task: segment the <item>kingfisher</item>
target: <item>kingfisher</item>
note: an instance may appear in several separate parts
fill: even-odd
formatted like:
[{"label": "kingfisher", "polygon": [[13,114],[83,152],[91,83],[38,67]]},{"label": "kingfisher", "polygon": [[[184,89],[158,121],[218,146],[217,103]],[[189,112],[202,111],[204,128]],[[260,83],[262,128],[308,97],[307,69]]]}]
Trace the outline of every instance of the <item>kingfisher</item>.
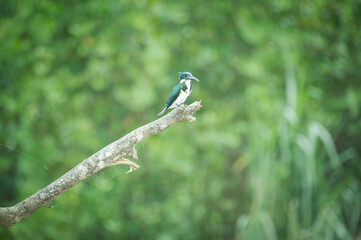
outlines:
[{"label": "kingfisher", "polygon": [[180,83],[173,88],[170,94],[167,102],[160,112],[158,113],[158,117],[159,116],[165,113],[165,111],[169,108],[174,108],[179,106],[183,103],[184,103],[187,98],[190,94],[192,90],[192,86],[191,81],[195,81],[199,82],[199,80],[193,76],[190,72],[180,72],[180,79],[179,77]]}]

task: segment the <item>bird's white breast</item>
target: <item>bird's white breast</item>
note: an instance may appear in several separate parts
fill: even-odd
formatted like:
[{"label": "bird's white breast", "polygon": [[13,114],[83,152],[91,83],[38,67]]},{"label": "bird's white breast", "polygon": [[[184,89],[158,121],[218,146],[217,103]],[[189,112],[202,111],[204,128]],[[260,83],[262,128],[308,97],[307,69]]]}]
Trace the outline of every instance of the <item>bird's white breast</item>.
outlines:
[{"label": "bird's white breast", "polygon": [[170,107],[170,108],[174,108],[180,105],[185,102],[185,101],[190,94],[191,92],[191,85],[190,80],[187,80],[185,83],[187,87],[186,91],[181,90],[179,95],[178,97],[173,103]]}]

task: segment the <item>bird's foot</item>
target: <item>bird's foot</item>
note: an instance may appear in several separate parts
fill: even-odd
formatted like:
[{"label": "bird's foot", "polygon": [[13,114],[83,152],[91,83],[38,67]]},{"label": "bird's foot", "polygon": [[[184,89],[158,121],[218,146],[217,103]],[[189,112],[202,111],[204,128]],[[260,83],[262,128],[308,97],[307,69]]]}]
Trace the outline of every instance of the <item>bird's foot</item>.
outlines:
[{"label": "bird's foot", "polygon": [[184,104],[180,104],[176,106],[178,107],[176,108],[180,107],[184,108],[188,106]]}]

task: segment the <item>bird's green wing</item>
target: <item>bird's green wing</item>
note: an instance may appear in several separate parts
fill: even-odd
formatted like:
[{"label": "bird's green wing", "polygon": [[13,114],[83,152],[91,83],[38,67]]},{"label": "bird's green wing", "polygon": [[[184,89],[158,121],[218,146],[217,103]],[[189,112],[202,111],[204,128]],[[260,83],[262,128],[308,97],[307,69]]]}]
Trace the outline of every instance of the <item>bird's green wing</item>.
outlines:
[{"label": "bird's green wing", "polygon": [[182,87],[181,84],[179,84],[175,86],[172,90],[169,96],[167,103],[168,107],[172,105],[172,103],[176,100],[180,93]]}]

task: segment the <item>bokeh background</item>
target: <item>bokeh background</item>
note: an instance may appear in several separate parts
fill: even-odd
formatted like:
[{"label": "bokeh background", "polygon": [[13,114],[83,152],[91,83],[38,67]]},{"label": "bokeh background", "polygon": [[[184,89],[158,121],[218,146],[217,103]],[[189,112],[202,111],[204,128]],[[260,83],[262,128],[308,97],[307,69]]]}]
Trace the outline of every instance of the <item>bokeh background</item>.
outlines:
[{"label": "bokeh background", "polygon": [[195,114],[197,121],[193,123],[180,123],[137,144],[140,169],[126,176],[127,166],[118,166],[107,169],[80,183],[53,201],[54,209],[42,208],[23,221],[12,227],[0,227],[1,239],[307,239],[361,239],[361,136],[361,28],[361,2],[356,0],[272,1],[245,0],[241,1],[153,1],[149,0],[25,1],[0,1],[0,206],[11,206],[52,182],[85,158],[134,129],[156,119],[173,86],[178,83],[178,71],[190,71],[199,79],[186,103],[202,99],[203,108]]}]

